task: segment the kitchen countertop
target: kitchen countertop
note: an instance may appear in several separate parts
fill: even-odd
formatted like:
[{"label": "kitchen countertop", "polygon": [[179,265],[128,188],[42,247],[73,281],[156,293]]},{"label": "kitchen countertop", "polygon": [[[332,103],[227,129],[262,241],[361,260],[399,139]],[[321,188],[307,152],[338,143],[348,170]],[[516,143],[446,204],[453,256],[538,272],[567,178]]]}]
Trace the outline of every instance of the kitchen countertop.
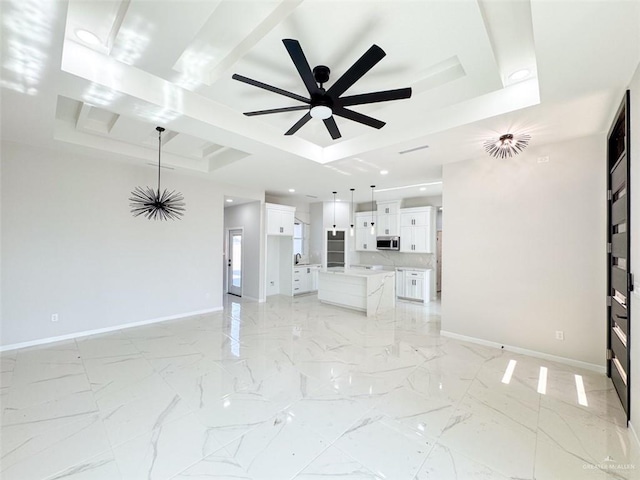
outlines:
[{"label": "kitchen countertop", "polygon": [[326,270],[322,270],[321,273],[325,273],[332,274],[349,276],[358,277],[371,277],[379,275],[388,275],[389,273],[393,273],[392,271],[380,270],[352,269],[332,268]]}]

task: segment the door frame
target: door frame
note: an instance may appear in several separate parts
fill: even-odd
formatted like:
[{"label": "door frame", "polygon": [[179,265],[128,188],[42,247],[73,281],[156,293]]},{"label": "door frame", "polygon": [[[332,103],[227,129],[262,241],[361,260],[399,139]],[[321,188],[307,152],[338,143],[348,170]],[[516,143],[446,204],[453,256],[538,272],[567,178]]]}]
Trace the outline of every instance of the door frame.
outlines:
[{"label": "door frame", "polygon": [[[625,386],[626,392],[620,391],[615,381],[613,383],[626,414],[628,424],[630,419],[631,401],[631,383],[630,360],[631,354],[630,350],[631,344],[631,294],[633,290],[633,277],[630,271],[631,265],[631,227],[630,223],[631,213],[631,202],[630,181],[631,177],[630,124],[630,91],[627,90],[613,120],[612,125],[607,135],[607,154],[606,158],[607,170],[607,309],[606,324],[607,328],[606,345],[607,350],[606,375],[613,380],[612,373],[617,367],[613,365],[614,351],[612,345],[612,340],[615,333],[612,333],[613,323],[613,305],[616,301],[613,297],[613,283],[612,272],[614,255],[612,245],[613,238],[612,225],[612,207],[613,203],[612,180],[613,167],[619,166],[620,162],[626,163],[625,195],[626,211],[626,253],[626,265],[625,269],[626,281],[626,315],[627,325],[626,360],[623,366],[627,377]],[[619,158],[612,163],[611,138],[622,115],[624,115],[625,157],[622,161]],[[620,377],[616,370],[616,376]]]},{"label": "door frame", "polygon": [[231,279],[229,273],[229,262],[231,259],[230,255],[231,251],[230,238],[232,231],[240,231],[242,236],[241,263],[241,269],[242,275],[241,274],[240,297],[243,295],[244,277],[244,231],[244,227],[229,227],[225,229],[225,244],[224,267],[224,273],[226,280],[224,294],[229,294],[229,288],[231,284]]}]

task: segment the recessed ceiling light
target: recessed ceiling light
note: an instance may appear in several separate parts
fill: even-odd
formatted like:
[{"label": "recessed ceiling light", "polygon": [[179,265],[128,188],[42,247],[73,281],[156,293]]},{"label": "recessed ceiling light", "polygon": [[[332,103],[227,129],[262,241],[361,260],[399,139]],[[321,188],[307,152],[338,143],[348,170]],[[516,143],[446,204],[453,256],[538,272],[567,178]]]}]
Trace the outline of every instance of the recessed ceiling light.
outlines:
[{"label": "recessed ceiling light", "polygon": [[229,199],[231,198],[227,199],[226,198],[226,202],[231,203],[233,202],[233,199]]},{"label": "recessed ceiling light", "polygon": [[427,190],[426,189],[426,187],[422,187],[418,190],[423,191]]},{"label": "recessed ceiling light", "polygon": [[341,199],[336,199],[336,202],[341,202]]},{"label": "recessed ceiling light", "polygon": [[531,74],[530,70],[525,68],[526,69],[520,69],[515,71],[508,76],[509,80],[516,81],[522,80],[526,78]]},{"label": "recessed ceiling light", "polygon": [[76,37],[85,43],[92,45],[100,45],[101,43],[100,39],[94,33],[84,29],[77,29],[75,32]]},{"label": "recessed ceiling light", "polygon": [[295,191],[295,189],[291,188],[288,190],[290,193],[294,193]]},{"label": "recessed ceiling light", "polygon": [[389,173],[388,170],[381,170],[380,173],[382,175],[387,175]]}]

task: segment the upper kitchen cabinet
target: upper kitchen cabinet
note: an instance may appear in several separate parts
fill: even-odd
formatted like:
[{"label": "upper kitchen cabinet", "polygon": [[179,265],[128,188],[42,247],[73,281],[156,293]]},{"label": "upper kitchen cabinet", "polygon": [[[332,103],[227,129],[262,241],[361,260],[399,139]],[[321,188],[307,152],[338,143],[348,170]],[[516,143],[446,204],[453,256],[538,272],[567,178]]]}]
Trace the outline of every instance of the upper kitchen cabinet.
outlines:
[{"label": "upper kitchen cabinet", "polygon": [[295,208],[290,206],[265,203],[266,217],[266,231],[268,235],[293,236],[294,228],[294,224]]},{"label": "upper kitchen cabinet", "polygon": [[375,212],[359,212],[355,214],[355,251],[376,251],[376,233],[371,233],[372,218],[375,224]]},{"label": "upper kitchen cabinet", "polygon": [[377,202],[377,236],[396,236],[400,235],[400,220],[399,216],[400,208],[400,201],[392,201],[388,202]]},{"label": "upper kitchen cabinet", "polygon": [[433,253],[435,245],[435,214],[436,212],[434,207],[420,207],[416,208],[410,208],[400,209],[400,251],[408,253]]}]

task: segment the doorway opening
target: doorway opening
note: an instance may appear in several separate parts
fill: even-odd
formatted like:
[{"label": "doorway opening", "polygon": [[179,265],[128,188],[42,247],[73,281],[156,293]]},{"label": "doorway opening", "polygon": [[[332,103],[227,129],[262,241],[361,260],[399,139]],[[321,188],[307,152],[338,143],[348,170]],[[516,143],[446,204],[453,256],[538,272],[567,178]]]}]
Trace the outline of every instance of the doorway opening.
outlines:
[{"label": "doorway opening", "polygon": [[242,269],[242,253],[243,233],[242,229],[230,229],[228,236],[227,281],[227,293],[241,297],[242,295],[242,278],[243,274]]}]

